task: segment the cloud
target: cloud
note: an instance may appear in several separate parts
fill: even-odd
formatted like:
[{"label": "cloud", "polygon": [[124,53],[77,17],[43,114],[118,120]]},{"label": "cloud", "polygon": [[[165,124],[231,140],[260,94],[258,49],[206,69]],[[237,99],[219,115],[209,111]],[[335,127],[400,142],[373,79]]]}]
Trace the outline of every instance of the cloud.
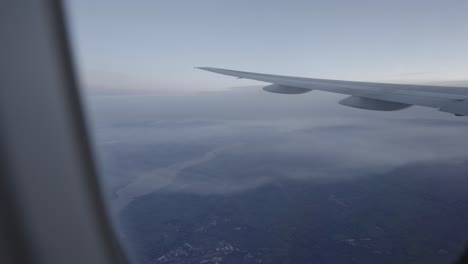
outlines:
[{"label": "cloud", "polygon": [[[185,192],[201,194],[241,192],[267,184],[287,180],[348,180],[370,175],[378,175],[407,164],[421,162],[441,162],[467,159],[468,150],[464,144],[468,120],[437,112],[432,109],[414,108],[397,112],[375,112],[344,107],[336,103],[342,96],[311,92],[309,96],[281,96],[265,93],[255,87],[245,89],[235,89],[230,91],[174,96],[143,96],[108,98],[91,98],[94,133],[99,146],[97,150],[104,167],[108,168],[106,177],[113,192],[116,204],[120,208],[139,196],[158,191]],[[115,153],[132,153],[119,158]]]}]

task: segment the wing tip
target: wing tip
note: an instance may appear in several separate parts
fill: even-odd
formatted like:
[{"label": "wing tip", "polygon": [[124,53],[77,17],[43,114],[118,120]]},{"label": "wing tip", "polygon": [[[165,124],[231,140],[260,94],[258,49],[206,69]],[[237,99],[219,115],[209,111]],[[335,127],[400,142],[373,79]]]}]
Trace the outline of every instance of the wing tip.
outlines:
[{"label": "wing tip", "polygon": [[209,67],[193,67],[194,69],[207,70],[215,69],[217,68]]}]

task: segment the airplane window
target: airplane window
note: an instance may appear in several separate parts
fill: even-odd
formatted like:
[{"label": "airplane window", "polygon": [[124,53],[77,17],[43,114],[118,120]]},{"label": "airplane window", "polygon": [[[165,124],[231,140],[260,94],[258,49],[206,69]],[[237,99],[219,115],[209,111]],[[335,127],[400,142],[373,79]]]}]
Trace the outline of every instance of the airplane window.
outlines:
[{"label": "airplane window", "polygon": [[468,244],[468,149],[466,141],[468,126],[468,21],[466,1],[182,1],[111,1],[67,0],[66,4],[70,32],[88,118],[108,206],[121,242],[135,263],[454,263]]}]

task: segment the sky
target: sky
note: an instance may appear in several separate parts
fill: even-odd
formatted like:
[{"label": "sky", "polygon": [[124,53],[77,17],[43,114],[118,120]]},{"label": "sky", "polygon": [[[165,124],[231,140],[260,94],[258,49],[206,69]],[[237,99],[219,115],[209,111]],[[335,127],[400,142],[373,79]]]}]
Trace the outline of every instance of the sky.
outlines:
[{"label": "sky", "polygon": [[436,1],[432,0],[396,1],[362,0],[354,1],[322,0],[316,1],[240,0],[236,1],[214,0],[184,1],[114,1],[68,0],[66,5],[77,65],[83,85],[92,91],[107,90],[132,92],[137,91],[173,92],[219,90],[234,86],[259,84],[248,80],[238,80],[193,69],[197,66],[207,66],[284,75],[321,78],[415,83],[423,82],[467,80],[468,69],[468,2],[464,0]]}]

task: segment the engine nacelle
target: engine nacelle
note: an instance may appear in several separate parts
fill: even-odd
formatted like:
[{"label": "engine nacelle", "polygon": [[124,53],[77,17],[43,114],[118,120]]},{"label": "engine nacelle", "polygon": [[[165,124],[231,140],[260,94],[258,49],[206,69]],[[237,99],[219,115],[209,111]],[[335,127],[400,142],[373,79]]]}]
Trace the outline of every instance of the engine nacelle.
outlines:
[{"label": "engine nacelle", "polygon": [[447,112],[452,113],[457,116],[468,116],[468,100],[458,100],[451,102],[451,103],[444,106],[440,109],[439,110],[443,112]]},{"label": "engine nacelle", "polygon": [[312,91],[311,89],[302,88],[298,87],[294,87],[281,85],[276,84],[272,84],[265,87],[263,87],[263,90],[273,93],[286,94],[301,94]]}]

